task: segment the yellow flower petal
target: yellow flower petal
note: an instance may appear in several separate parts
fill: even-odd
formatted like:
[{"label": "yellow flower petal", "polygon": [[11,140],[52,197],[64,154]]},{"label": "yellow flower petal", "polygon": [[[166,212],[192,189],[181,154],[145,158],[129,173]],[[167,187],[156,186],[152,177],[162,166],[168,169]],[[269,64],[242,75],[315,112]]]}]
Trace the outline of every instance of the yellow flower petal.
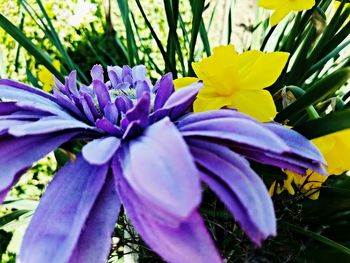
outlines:
[{"label": "yellow flower petal", "polygon": [[309,10],[310,9],[315,5],[315,0],[283,0],[285,1],[279,0],[259,0],[258,5],[263,8],[271,10],[275,10],[275,11],[271,17],[270,21],[270,25],[273,26],[277,25],[280,21],[284,19],[290,12],[295,11]]},{"label": "yellow flower petal", "polygon": [[275,194],[274,193],[276,186],[276,181],[274,181],[270,187],[269,190],[269,194],[271,197]]},{"label": "yellow flower petal", "polygon": [[192,64],[193,69],[199,79],[203,80],[205,86],[211,86],[215,92],[217,96],[224,96],[229,95],[232,90],[234,86],[237,86],[238,74],[238,54],[236,53],[233,45],[229,45],[227,46],[220,46],[213,49],[213,55],[200,61],[201,62],[193,63]]},{"label": "yellow flower petal", "polygon": [[276,115],[277,111],[272,97],[268,91],[264,90],[239,90],[234,93],[233,97],[232,102],[229,106],[247,114],[257,119],[262,122],[272,121]]},{"label": "yellow flower petal", "polygon": [[296,194],[295,193],[292,183],[293,183],[298,187],[301,192],[305,194],[308,198],[315,200],[319,197],[319,190],[323,183],[327,180],[328,176],[324,176],[309,170],[308,170],[306,175],[300,175],[291,171],[286,171],[286,173],[288,177],[284,182],[284,188],[292,195]]},{"label": "yellow flower petal", "polygon": [[312,140],[312,142],[316,145],[323,155],[326,160],[328,164],[328,170],[329,174],[337,175],[350,170],[350,164],[349,160],[348,155],[350,151],[350,129],[347,129],[340,131],[323,136]]},{"label": "yellow flower petal", "polygon": [[183,78],[176,79],[172,82],[174,83],[175,90],[185,87],[199,81],[199,79],[194,77],[185,77]]},{"label": "yellow flower petal", "polygon": [[275,9],[277,5],[278,6],[281,5],[282,1],[280,0],[259,0],[258,3],[259,6],[267,9]]},{"label": "yellow flower petal", "polygon": [[[53,84],[54,86],[54,80],[52,74],[47,68],[43,66],[39,66],[39,69],[37,74],[38,78],[38,79],[42,84],[44,92],[45,91],[50,92],[52,89]],[[53,66],[57,69],[59,69],[60,65],[60,63],[58,60],[54,60],[53,62]]]},{"label": "yellow flower petal", "polygon": [[289,53],[285,52],[280,52],[266,53],[255,50],[245,52],[238,57],[239,71],[240,85],[247,89],[261,89],[270,86],[275,83],[278,78],[281,74],[287,62],[289,57]]},{"label": "yellow flower petal", "polygon": [[195,112],[201,112],[205,111],[216,110],[222,108],[226,106],[230,103],[230,98],[224,97],[217,97],[209,98],[201,97],[197,97],[193,105],[194,111]]},{"label": "yellow flower petal", "polygon": [[292,10],[284,8],[278,8],[280,9],[276,9],[270,18],[270,26],[272,27],[276,25],[284,19]]},{"label": "yellow flower petal", "polygon": [[271,85],[277,80],[288,60],[289,54],[284,52],[265,53],[260,51],[249,51],[239,55],[235,51],[233,45],[221,46],[214,49],[213,55],[199,62],[191,64],[198,78],[203,81],[203,89],[199,92],[197,100],[194,106],[194,111],[200,111],[218,109],[226,106],[235,108],[256,118],[261,121],[271,121],[276,115],[276,110],[271,94],[263,89]]}]

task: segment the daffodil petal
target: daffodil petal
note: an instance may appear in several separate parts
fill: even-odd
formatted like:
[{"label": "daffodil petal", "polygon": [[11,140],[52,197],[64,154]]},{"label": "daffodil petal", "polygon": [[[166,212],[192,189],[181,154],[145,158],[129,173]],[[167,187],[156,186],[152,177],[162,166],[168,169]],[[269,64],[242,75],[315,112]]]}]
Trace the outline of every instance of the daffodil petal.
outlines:
[{"label": "daffodil petal", "polygon": [[289,57],[289,53],[285,52],[279,52],[265,53],[257,50],[253,50],[242,53],[238,56],[239,70],[239,77],[241,86],[245,89],[260,89],[271,86],[278,78],[282,72],[287,63]]},{"label": "daffodil petal", "polygon": [[350,170],[350,163],[348,158],[348,154],[350,150],[350,129],[346,129],[341,131],[326,135],[312,140],[313,143],[317,146],[324,156],[328,164],[328,170],[329,174],[333,174],[337,175],[349,170]]},{"label": "daffodil petal", "polygon": [[292,0],[294,1],[290,1],[290,5],[293,10],[296,11],[308,10],[312,8],[316,3],[315,4],[315,0]]},{"label": "daffodil petal", "polygon": [[233,102],[228,106],[238,109],[238,111],[245,113],[263,122],[267,122],[273,120],[277,113],[275,105],[273,99],[271,95],[268,91],[264,90],[238,90],[233,96]]},{"label": "daffodil petal", "polygon": [[184,87],[188,86],[199,81],[199,79],[194,77],[183,77],[185,78],[180,78],[176,79],[173,81],[175,89],[176,90],[177,90]]},{"label": "daffodil petal", "polygon": [[200,112],[213,110],[220,109],[230,104],[231,102],[230,98],[224,97],[211,97],[213,98],[198,97],[194,103],[193,105],[194,111],[195,112]]},{"label": "daffodil petal", "polygon": [[258,6],[268,9],[275,9],[277,5],[278,6],[279,6],[281,2],[281,0],[259,0],[258,2]]},{"label": "daffodil petal", "polygon": [[271,27],[275,26],[276,25],[284,19],[292,10],[291,10],[287,8],[279,8],[281,9],[276,9],[275,11],[270,18],[270,23]]}]

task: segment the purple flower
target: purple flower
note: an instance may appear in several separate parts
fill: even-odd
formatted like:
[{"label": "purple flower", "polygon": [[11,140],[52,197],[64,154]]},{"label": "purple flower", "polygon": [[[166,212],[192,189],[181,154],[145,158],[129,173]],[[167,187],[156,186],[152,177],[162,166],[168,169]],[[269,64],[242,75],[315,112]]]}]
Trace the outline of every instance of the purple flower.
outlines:
[{"label": "purple flower", "polygon": [[88,86],[76,84],[76,72],[72,72],[63,84],[57,80],[53,95],[12,80],[0,80],[0,139],[0,198],[2,202],[9,190],[32,164],[64,143],[78,140],[86,143],[76,160],[68,163],[57,173],[45,192],[25,234],[19,256],[21,263],[106,262],[111,243],[111,236],[122,204],[135,228],[146,243],[167,262],[218,262],[222,261],[198,211],[201,200],[201,182],[207,184],[219,197],[236,219],[252,241],[258,245],[269,236],[276,235],[276,220],[271,199],[261,179],[251,168],[246,158],[302,173],[309,169],[325,174],[322,164],[324,160],[315,147],[304,137],[275,123],[263,124],[235,110],[227,109],[198,113],[191,113],[192,104],[202,84],[198,82],[174,92],[172,74],[166,74],[153,86],[147,77],[144,66],[108,68],[109,81],[105,82],[102,66],[97,65],[91,70],[92,84]]}]

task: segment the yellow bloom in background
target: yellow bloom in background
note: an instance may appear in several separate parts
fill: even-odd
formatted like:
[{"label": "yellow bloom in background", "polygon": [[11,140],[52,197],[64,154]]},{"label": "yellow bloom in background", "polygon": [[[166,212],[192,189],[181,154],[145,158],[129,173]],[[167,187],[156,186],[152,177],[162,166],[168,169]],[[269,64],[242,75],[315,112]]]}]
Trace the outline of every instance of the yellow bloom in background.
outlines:
[{"label": "yellow bloom in background", "polygon": [[323,155],[328,164],[328,173],[332,175],[338,175],[350,170],[349,151],[350,153],[350,129],[346,129],[340,131],[323,136],[312,140],[312,141],[317,147]]},{"label": "yellow bloom in background", "polygon": [[325,176],[314,172],[310,170],[308,170],[306,174],[307,175],[300,175],[296,173],[290,171],[286,171],[287,177],[287,178],[284,182],[283,188],[287,190],[289,194],[294,195],[295,191],[292,185],[293,182],[300,190],[303,193],[309,198],[315,200],[319,197],[319,190],[323,183],[327,180],[328,176]]},{"label": "yellow bloom in background", "polygon": [[312,8],[315,4],[315,0],[259,0],[258,3],[259,6],[265,8],[265,9],[274,10],[274,12],[271,17],[270,20],[270,25],[273,26],[277,25],[280,21],[284,19],[290,12],[295,11],[300,12],[298,11],[308,10]]},{"label": "yellow bloom in background", "polygon": [[289,53],[281,52],[266,53],[254,50],[245,52],[241,54],[237,54],[232,44],[227,46],[220,46],[213,49],[213,55],[199,62],[191,64],[198,78],[186,78],[174,80],[175,88],[180,88],[196,81],[202,80],[204,85],[197,98],[194,104],[194,111],[198,112],[219,109],[223,107],[235,108],[261,121],[271,121],[276,116],[277,112],[272,96],[265,88],[272,85],[279,77],[288,60]]},{"label": "yellow bloom in background", "polygon": [[[53,84],[54,86],[54,81],[52,73],[45,67],[41,65],[40,64],[37,75],[38,76],[38,80],[42,83],[43,89],[44,90],[48,92],[50,92],[52,89]],[[54,60],[53,62],[53,66],[57,69],[59,70],[60,66],[60,62],[58,60]]]},{"label": "yellow bloom in background", "polygon": [[[311,140],[323,155],[328,164],[327,170],[330,175],[338,175],[350,170],[350,164],[348,154],[350,151],[350,129],[343,130]],[[302,192],[311,199],[316,199],[320,196],[318,190],[327,179],[328,177],[308,170],[306,175],[300,175],[290,171],[286,171],[287,177],[282,186],[276,185],[275,181],[270,188],[270,194],[272,195],[275,190],[278,195],[286,189],[293,196],[295,192],[292,184],[294,183],[300,190]]]}]

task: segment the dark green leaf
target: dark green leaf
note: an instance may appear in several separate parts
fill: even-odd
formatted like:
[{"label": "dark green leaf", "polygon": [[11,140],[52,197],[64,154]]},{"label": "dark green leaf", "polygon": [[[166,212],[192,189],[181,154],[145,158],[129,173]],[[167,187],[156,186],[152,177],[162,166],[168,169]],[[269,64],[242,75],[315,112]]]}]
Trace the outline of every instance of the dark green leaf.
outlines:
[{"label": "dark green leaf", "polygon": [[350,248],[346,247],[341,244],[334,241],[326,237],[309,230],[303,228],[299,226],[288,223],[283,223],[283,225],[284,225],[292,231],[313,239],[329,246],[336,249],[341,252],[346,254],[350,255]]},{"label": "dark green leaf", "polygon": [[326,116],[322,118],[312,120],[294,127],[293,129],[297,131],[305,136],[309,139],[311,139],[326,135],[331,133],[350,128],[350,108],[342,111],[333,113]]},{"label": "dark green leaf", "polygon": [[350,67],[346,67],[348,68],[343,68],[338,70],[334,72],[322,79],[318,81],[309,88],[306,93],[293,103],[284,109],[276,116],[275,121],[282,122],[300,112],[309,106],[321,101],[328,96],[336,91],[344,85],[350,77]]},{"label": "dark green leaf", "polygon": [[15,210],[17,211],[12,212],[1,217],[0,218],[0,228],[1,228],[7,224],[18,219],[21,216],[29,212],[29,210]]}]

